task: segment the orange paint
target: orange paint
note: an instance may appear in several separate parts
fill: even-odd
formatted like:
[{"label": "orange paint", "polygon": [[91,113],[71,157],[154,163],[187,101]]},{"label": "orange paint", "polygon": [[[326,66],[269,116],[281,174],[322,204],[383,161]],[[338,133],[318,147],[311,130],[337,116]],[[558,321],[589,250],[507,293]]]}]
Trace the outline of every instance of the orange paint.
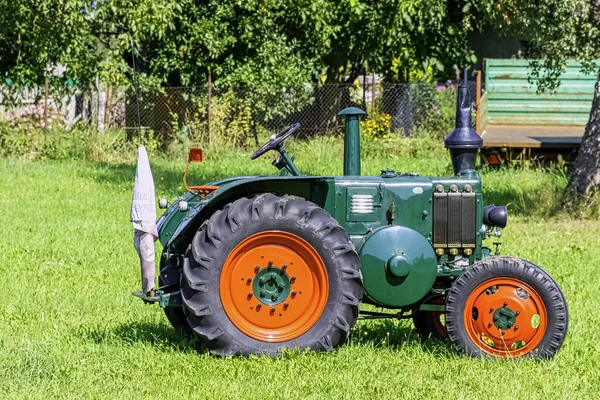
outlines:
[{"label": "orange paint", "polygon": [[[326,267],[318,253],[307,241],[291,233],[280,231],[265,231],[251,236],[243,241],[230,253],[223,266],[220,281],[220,295],[224,310],[233,324],[241,331],[252,338],[266,342],[285,342],[299,337],[310,329],[317,322],[326,306],[329,288]],[[272,306],[261,302],[253,293],[252,282],[256,274],[256,265],[261,270],[269,266],[269,261],[273,261],[273,266],[279,268],[286,264],[286,272],[292,281],[290,293],[282,303]]]},{"label": "orange paint", "polygon": [[[485,352],[492,356],[513,358],[522,356],[534,350],[541,342],[546,331],[547,323],[547,314],[545,306],[539,294],[531,287],[519,279],[505,277],[489,279],[477,287],[469,296],[466,303],[464,313],[464,322],[466,331],[470,339]],[[514,326],[505,330],[501,330],[493,323],[494,311],[505,306],[517,314]],[[531,326],[535,315],[539,315],[539,327]],[[473,309],[477,309],[477,320],[473,315]],[[518,348],[513,347],[517,343],[525,344]],[[485,294],[490,288],[493,294]]]}]

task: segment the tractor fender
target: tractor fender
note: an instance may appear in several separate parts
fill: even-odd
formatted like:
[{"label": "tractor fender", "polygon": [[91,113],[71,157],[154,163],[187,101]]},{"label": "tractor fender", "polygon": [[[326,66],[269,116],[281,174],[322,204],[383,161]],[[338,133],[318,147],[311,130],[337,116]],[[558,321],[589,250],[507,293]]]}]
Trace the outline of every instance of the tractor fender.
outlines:
[{"label": "tractor fender", "polygon": [[190,206],[187,216],[183,218],[168,240],[165,249],[172,253],[184,253],[202,223],[212,216],[212,214],[226,205],[240,198],[256,195],[262,193],[273,193],[277,195],[291,195],[310,200],[313,182],[333,179],[328,177],[310,176],[285,177],[277,176],[261,176],[259,177],[244,177],[233,180],[229,179],[210,183],[210,185],[219,186],[219,188],[197,202],[189,202]]}]

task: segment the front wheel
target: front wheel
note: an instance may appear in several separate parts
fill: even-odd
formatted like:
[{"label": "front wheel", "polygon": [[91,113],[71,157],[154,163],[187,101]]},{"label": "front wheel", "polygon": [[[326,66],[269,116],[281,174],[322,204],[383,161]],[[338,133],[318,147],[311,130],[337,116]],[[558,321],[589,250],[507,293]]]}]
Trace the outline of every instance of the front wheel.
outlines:
[{"label": "front wheel", "polygon": [[279,354],[283,348],[312,349],[318,351],[329,351],[345,341],[358,316],[359,304],[363,292],[358,256],[346,232],[327,212],[314,204],[298,197],[263,194],[253,198],[242,198],[217,211],[199,230],[194,238],[183,266],[182,295],[186,317],[191,328],[209,350],[218,355]]},{"label": "front wheel", "polygon": [[464,272],[454,283],[448,293],[446,303],[446,326],[450,340],[459,352],[475,357],[486,356],[501,358],[514,358],[523,356],[537,358],[551,358],[561,347],[566,335],[568,326],[568,311],[565,298],[559,286],[548,273],[538,266],[529,261],[514,257],[491,257],[475,264]]}]

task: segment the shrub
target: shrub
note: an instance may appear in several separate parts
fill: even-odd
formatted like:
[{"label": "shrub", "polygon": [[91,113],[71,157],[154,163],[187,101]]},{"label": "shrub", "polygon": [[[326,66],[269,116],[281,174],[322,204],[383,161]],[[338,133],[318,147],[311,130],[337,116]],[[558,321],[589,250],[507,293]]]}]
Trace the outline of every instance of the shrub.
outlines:
[{"label": "shrub", "polygon": [[441,139],[450,133],[454,127],[455,123],[456,107],[456,85],[449,80],[446,84],[438,85],[434,90],[423,95],[422,109],[418,115],[421,115],[416,124],[417,130],[422,132],[426,131],[433,135],[434,139]]},{"label": "shrub", "polygon": [[365,138],[376,141],[376,140],[381,139],[388,138],[390,129],[390,123],[391,119],[390,115],[383,113],[377,115],[373,118],[364,119],[360,122],[362,134]]},{"label": "shrub", "polygon": [[[124,131],[117,130],[107,131],[100,133],[93,129],[87,128],[81,125],[77,125],[68,131],[54,127],[46,130],[34,127],[30,129],[28,126],[14,126],[9,122],[0,122],[0,157],[35,158],[50,160],[74,160],[107,161],[134,159],[137,155],[136,149],[140,140],[128,140]],[[159,146],[152,132],[144,132],[140,141],[145,145],[149,153],[153,155],[157,153]]]}]

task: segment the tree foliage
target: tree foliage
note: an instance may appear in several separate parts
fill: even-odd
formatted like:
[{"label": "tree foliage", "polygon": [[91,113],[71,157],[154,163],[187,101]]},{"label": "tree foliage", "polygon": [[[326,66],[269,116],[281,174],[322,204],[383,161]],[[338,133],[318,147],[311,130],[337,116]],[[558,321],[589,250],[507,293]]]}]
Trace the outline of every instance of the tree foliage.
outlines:
[{"label": "tree foliage", "polygon": [[60,64],[66,68],[61,78],[51,83],[59,86],[69,79],[84,86],[93,84],[97,80],[107,84],[119,85],[131,78],[131,49],[133,41],[145,77],[155,84],[162,82],[189,84],[205,83],[209,71],[217,82],[278,88],[299,87],[300,83],[315,82],[324,75],[329,82],[350,81],[365,71],[382,73],[393,79],[405,79],[407,69],[447,71],[455,64],[474,63],[474,56],[466,44],[466,34],[473,29],[473,14],[456,12],[461,3],[452,2],[450,7],[445,0],[211,0],[204,1],[128,0],[82,1],[78,0],[2,0],[0,19],[0,71],[16,85],[35,85],[54,75],[50,69]]}]

